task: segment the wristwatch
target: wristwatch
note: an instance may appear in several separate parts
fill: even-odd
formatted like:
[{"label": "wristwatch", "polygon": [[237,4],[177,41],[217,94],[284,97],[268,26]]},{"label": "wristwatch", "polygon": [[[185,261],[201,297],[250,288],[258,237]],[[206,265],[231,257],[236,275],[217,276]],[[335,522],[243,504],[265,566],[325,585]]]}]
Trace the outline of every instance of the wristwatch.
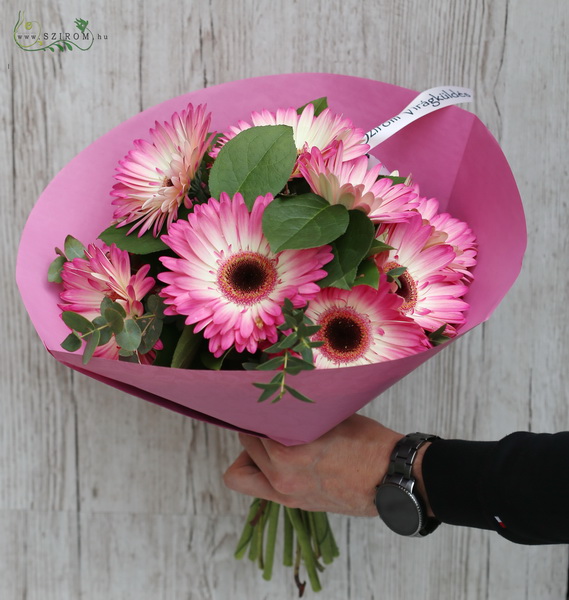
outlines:
[{"label": "wristwatch", "polygon": [[391,530],[403,536],[423,537],[434,531],[440,523],[437,519],[427,516],[424,501],[417,495],[416,482],[412,475],[412,468],[419,449],[426,442],[441,438],[437,436],[417,432],[406,435],[396,445],[391,455],[388,471],[380,485],[376,487],[375,503],[380,517]]}]

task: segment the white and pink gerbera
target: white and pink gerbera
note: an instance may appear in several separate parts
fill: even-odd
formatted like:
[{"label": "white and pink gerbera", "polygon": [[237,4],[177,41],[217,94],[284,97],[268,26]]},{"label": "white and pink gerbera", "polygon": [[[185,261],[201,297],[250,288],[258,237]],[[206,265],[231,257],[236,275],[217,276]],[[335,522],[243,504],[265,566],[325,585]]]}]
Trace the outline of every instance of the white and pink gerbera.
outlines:
[{"label": "white and pink gerbera", "polygon": [[[216,157],[222,146],[241,132],[254,126],[285,125],[292,127],[294,139],[298,155],[308,151],[314,148],[318,148],[325,159],[335,154],[337,141],[341,141],[343,145],[343,160],[351,160],[364,155],[369,150],[369,146],[363,142],[364,130],[355,127],[350,119],[334,114],[328,108],[322,111],[318,116],[314,116],[314,104],[307,104],[299,116],[294,108],[279,109],[274,113],[267,110],[251,113],[251,123],[240,120],[236,126],[231,126],[211,152],[212,156]],[[291,176],[295,177],[300,175],[297,162]]]},{"label": "white and pink gerbera", "polygon": [[150,130],[150,142],[142,139],[133,141],[135,147],[119,164],[115,178],[119,181],[114,186],[111,194],[115,197],[112,203],[117,207],[114,213],[114,218],[119,221],[119,226],[131,225],[129,233],[140,227],[139,236],[152,228],[153,235],[157,237],[165,222],[169,225],[177,218],[178,210],[183,202],[187,208],[192,204],[188,196],[188,191],[214,135],[209,133],[211,114],[207,113],[205,105],[199,105],[195,108],[190,104],[180,114],[174,113],[170,122],[155,123],[155,128]]},{"label": "white and pink gerbera", "polygon": [[417,198],[417,194],[408,186],[401,184],[394,185],[390,178],[377,178],[383,166],[379,163],[368,170],[368,156],[361,156],[351,160],[346,159],[343,142],[338,141],[332,147],[335,151],[326,159],[318,148],[311,148],[309,152],[303,153],[298,159],[299,171],[308,183],[313,192],[323,197],[331,204],[343,204],[346,208],[362,210],[374,222],[402,222],[408,219],[412,202]]},{"label": "white and pink gerbera", "polygon": [[401,358],[427,349],[430,345],[423,330],[409,318],[402,316],[399,310],[401,299],[395,294],[390,293],[387,286],[380,286],[378,291],[364,284],[346,291],[336,288],[326,288],[310,301],[305,315],[322,328],[312,337],[313,341],[323,342],[322,346],[314,349],[314,361],[316,368],[329,368],[360,365]]},{"label": "white and pink gerbera", "polygon": [[[90,244],[85,252],[85,258],[76,258],[64,264],[61,274],[64,289],[60,294],[62,303],[57,306],[63,311],[72,311],[80,314],[91,321],[100,315],[100,305],[105,297],[117,302],[123,307],[128,317],[141,317],[145,312],[141,301],[155,285],[155,279],[147,276],[150,266],[145,264],[136,273],[132,274],[129,254],[113,245],[100,247]],[[111,359],[118,359],[119,348],[113,336],[107,343],[96,348],[93,356]],[[152,363],[156,353],[150,352],[139,356],[140,363]],[[160,342],[154,349],[160,349]]]},{"label": "white and pink gerbera", "polygon": [[435,228],[423,222],[419,215],[414,215],[408,222],[392,224],[380,228],[381,239],[394,248],[376,255],[375,260],[380,272],[387,274],[394,269],[406,268],[405,272],[397,276],[398,282],[392,282],[392,290],[403,299],[400,309],[401,313],[411,318],[427,331],[435,331],[443,325],[447,325],[445,335],[455,335],[455,326],[465,323],[465,311],[470,307],[462,298],[466,293],[468,288],[457,280],[456,273],[447,267],[456,259],[456,254],[452,246],[445,244],[427,245]]},{"label": "white and pink gerbera", "polygon": [[321,288],[314,282],[326,276],[326,271],[321,268],[332,259],[331,247],[327,246],[303,250],[289,250],[273,253],[262,231],[262,218],[265,208],[272,200],[272,195],[257,198],[250,214],[241,195],[237,194],[232,198],[223,192],[219,201],[212,199],[206,204],[195,206],[187,221],[178,221],[172,225],[167,235],[161,238],[180,258],[162,257],[161,261],[168,270],[157,277],[168,285],[160,292],[168,306],[167,313],[186,315],[186,325],[195,324],[194,332],[203,331],[204,338],[209,339],[209,349],[217,358],[234,345],[238,352],[248,351],[254,353],[261,341],[276,342],[278,335],[277,326],[283,322],[282,305],[287,297],[295,307],[304,306]]},{"label": "white and pink gerbera", "polygon": [[[464,222],[447,213],[439,213],[439,201],[435,198],[427,198],[418,196],[411,207],[435,228],[427,245],[441,243],[451,245],[457,257],[449,264],[448,269],[454,271],[460,279],[468,283],[472,281],[473,277],[471,270],[476,265],[477,247],[476,238],[471,228]],[[419,188],[415,186],[417,193]]]}]

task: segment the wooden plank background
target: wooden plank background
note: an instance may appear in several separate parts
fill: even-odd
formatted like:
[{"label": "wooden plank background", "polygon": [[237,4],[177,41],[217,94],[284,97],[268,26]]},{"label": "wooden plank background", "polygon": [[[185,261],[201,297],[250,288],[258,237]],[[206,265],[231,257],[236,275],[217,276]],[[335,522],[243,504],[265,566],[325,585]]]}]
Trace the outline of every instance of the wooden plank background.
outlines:
[{"label": "wooden plank background", "polygon": [[[529,245],[522,275],[493,318],[395,386],[364,411],[399,431],[422,430],[471,439],[495,439],[514,430],[551,431],[569,428],[567,366],[569,362],[568,123],[567,111],[569,2],[557,0],[500,0],[308,1],[214,0],[81,3],[62,0],[24,3],[2,2],[0,84],[1,302],[6,344],[0,347],[0,599],[53,600],[282,599],[295,597],[295,588],[287,573],[265,583],[251,564],[233,562],[232,553],[248,502],[224,488],[220,476],[239,450],[235,435],[179,416],[99,384],[60,366],[45,352],[20,302],[13,278],[19,234],[37,197],[53,176],[85,146],[138,111],[184,92],[236,79],[266,74],[308,71],[334,72],[378,79],[419,90],[445,83],[475,88],[474,110],[500,141],[518,181],[528,219]],[[565,599],[568,595],[568,555],[566,546],[525,547],[514,545],[489,532],[444,526],[427,540],[399,539],[378,522],[338,516],[333,518],[343,555],[325,577],[325,599]],[[89,20],[92,30],[108,36],[83,53],[31,53],[20,50],[11,38],[19,10],[26,8],[26,18],[38,20],[50,31],[72,30],[75,17]],[[554,489],[555,482],[535,482]]]}]

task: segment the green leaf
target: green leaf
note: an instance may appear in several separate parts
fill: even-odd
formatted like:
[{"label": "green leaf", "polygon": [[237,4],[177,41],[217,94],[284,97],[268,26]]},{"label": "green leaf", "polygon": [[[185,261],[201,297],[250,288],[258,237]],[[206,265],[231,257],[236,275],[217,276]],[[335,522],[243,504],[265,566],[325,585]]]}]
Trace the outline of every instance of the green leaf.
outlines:
[{"label": "green leaf", "polygon": [[124,327],[122,331],[114,336],[117,342],[117,343],[123,350],[130,351],[136,351],[141,343],[142,333],[138,325],[135,320],[129,318],[124,321]]},{"label": "green leaf", "polygon": [[84,258],[85,254],[85,248],[82,243],[72,236],[68,235],[65,239],[64,244],[64,253],[68,260],[72,260],[75,258]]},{"label": "green leaf", "polygon": [[334,287],[349,290],[354,284],[357,272],[357,267],[366,256],[374,239],[375,233],[375,227],[369,218],[362,212],[358,210],[349,210],[349,224],[344,234],[332,243],[334,259],[324,267],[329,274],[323,279],[318,281],[318,285],[322,288],[327,287]]},{"label": "green leaf", "polygon": [[70,333],[61,344],[61,347],[65,350],[69,352],[75,352],[81,347],[82,343],[81,339],[74,333]]},{"label": "green leaf", "polygon": [[292,333],[263,351],[267,354],[274,354],[282,351],[286,349],[290,348],[297,342],[298,338],[298,334],[295,332]]},{"label": "green leaf", "polygon": [[382,179],[386,178],[391,180],[393,183],[393,185],[401,184],[405,184],[407,182],[408,178],[408,177],[395,176],[389,175],[380,175],[377,179]]},{"label": "green leaf", "polygon": [[322,111],[328,108],[327,97],[320,97],[320,98],[313,100],[309,102],[297,109],[297,114],[301,114],[308,105],[308,104],[312,104],[314,107],[314,117],[318,116]]},{"label": "green leaf", "polygon": [[252,127],[241,132],[222,147],[210,171],[209,186],[212,197],[219,198],[221,193],[226,192],[230,197],[239,191],[242,195],[250,211],[257,196],[263,196],[269,193],[276,195],[283,189],[291,175],[295,164],[297,155],[292,128],[284,125]]},{"label": "green leaf", "polygon": [[119,334],[123,331],[125,322],[122,314],[114,307],[111,307],[104,310],[103,315],[111,330],[115,335]]},{"label": "green leaf", "polygon": [[[207,369],[216,370],[220,370],[222,366],[224,361],[228,355],[232,350],[230,347],[222,356],[218,357],[213,356],[208,350],[204,351],[200,354],[200,358],[202,363]],[[257,364],[253,362],[255,369]]]},{"label": "green leaf", "polygon": [[395,267],[387,272],[387,277],[391,279],[391,280],[395,280],[396,279],[406,272],[407,268],[408,267]]},{"label": "green leaf", "polygon": [[58,256],[52,262],[49,267],[48,272],[48,281],[55,283],[62,283],[61,272],[66,261],[66,257]]},{"label": "green leaf", "polygon": [[138,319],[137,318],[137,323],[142,332],[142,338],[140,346],[138,348],[138,352],[141,354],[145,354],[154,348],[160,337],[163,326],[163,321],[153,315],[148,316],[144,316]]},{"label": "green leaf", "polygon": [[94,352],[99,344],[100,335],[99,330],[94,329],[89,335],[85,336],[85,339],[87,342],[83,355],[82,360],[82,364],[87,364],[93,355]]},{"label": "green leaf", "polygon": [[160,296],[154,294],[149,296],[146,302],[147,310],[154,315],[160,319],[164,317],[164,310],[166,306],[163,300]]},{"label": "green leaf", "polygon": [[64,311],[62,314],[62,319],[67,326],[71,329],[80,333],[85,334],[93,330],[94,328],[93,324],[87,319],[83,316],[75,312],[71,311]]},{"label": "green leaf", "polygon": [[296,389],[291,387],[292,386],[284,385],[285,389],[294,397],[304,402],[311,403],[315,402],[314,401],[305,396],[297,390]]},{"label": "green leaf", "polygon": [[449,340],[451,338],[443,334],[446,328],[446,324],[444,324],[439,328],[433,332],[428,333],[428,338],[431,343],[435,346],[441,345],[443,343]]},{"label": "green leaf", "polygon": [[288,198],[275,198],[265,209],[262,222],[263,231],[269,242],[273,252],[279,252],[286,249],[301,249],[318,247],[331,242],[335,240],[345,232],[349,223],[349,215],[347,209],[342,205],[331,205],[324,199],[314,194],[306,194]]},{"label": "green leaf", "polygon": [[268,370],[273,370],[280,367],[284,364],[284,356],[278,356],[266,362],[258,364],[256,368],[263,371]]},{"label": "green leaf", "polygon": [[373,258],[368,258],[360,263],[355,280],[355,285],[366,285],[377,290],[379,286],[380,276],[379,270],[375,261]]},{"label": "green leaf", "polygon": [[[266,387],[257,400],[259,403],[268,400],[272,396],[279,391],[281,385],[267,384],[263,384],[268,386]],[[262,384],[253,383],[253,386],[260,387]]]},{"label": "green leaf", "polygon": [[168,246],[158,238],[154,238],[151,231],[147,231],[142,236],[138,237],[136,230],[128,236],[129,226],[117,227],[112,225],[101,233],[98,237],[109,246],[114,243],[119,249],[127,251],[134,254],[144,255],[160,251],[169,250]]},{"label": "green leaf", "polygon": [[117,311],[122,317],[126,317],[126,311],[120,303],[116,302],[105,296],[101,302],[100,309],[101,315],[104,315],[105,309],[111,308]]},{"label": "green leaf", "polygon": [[366,256],[373,256],[381,252],[388,251],[394,249],[393,247],[380,240],[376,238],[374,239],[368,252]]},{"label": "green leaf", "polygon": [[195,325],[186,325],[183,330],[175,350],[174,353],[171,366],[173,368],[188,368],[197,353],[201,340],[201,336],[193,332]]},{"label": "green leaf", "polygon": [[287,371],[289,366],[295,368],[303,370],[312,370],[315,368],[314,364],[302,359],[293,356],[289,356],[287,362]]},{"label": "green leaf", "polygon": [[112,332],[110,327],[106,320],[103,316],[98,316],[93,321],[93,325],[99,329],[100,338],[98,343],[99,347],[105,344],[110,340],[112,336]]}]

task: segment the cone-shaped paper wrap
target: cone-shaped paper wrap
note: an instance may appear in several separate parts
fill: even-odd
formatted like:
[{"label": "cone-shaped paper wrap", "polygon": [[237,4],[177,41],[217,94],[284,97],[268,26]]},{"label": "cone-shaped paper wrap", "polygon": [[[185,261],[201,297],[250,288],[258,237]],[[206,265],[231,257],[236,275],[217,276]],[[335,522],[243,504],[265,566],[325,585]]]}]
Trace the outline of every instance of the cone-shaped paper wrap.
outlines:
[{"label": "cone-shaped paper wrap", "polygon": [[[297,74],[257,78],[224,84],[184,95],[149,109],[123,123],[86,148],[59,173],[41,195],[26,224],[18,254],[17,280],[26,308],[43,343],[57,360],[98,380],[184,414],[222,425],[262,434],[287,444],[305,443],[322,435],[445,347],[441,347],[407,358],[373,365],[305,372],[294,377],[294,386],[316,402],[309,405],[288,396],[275,404],[257,402],[259,391],[251,383],[271,380],[271,372],[181,370],[96,359],[82,367],[80,355],[63,352],[59,344],[70,333],[59,317],[59,286],[47,282],[46,272],[55,252],[69,233],[87,245],[110,224],[113,212],[109,195],[116,166],[132,147],[133,139],[146,138],[155,121],[169,120],[172,114],[185,108],[188,103],[206,103],[213,116],[212,128],[222,132],[239,119],[247,119],[253,110],[300,106],[313,99],[326,95],[332,111],[344,114],[365,131],[394,116],[414,98],[416,92],[380,82],[351,77],[322,74]],[[526,242],[524,215],[517,187],[507,162],[494,138],[476,116],[457,107],[449,107],[420,118],[376,148],[372,153],[391,169],[398,169],[404,175],[412,173],[423,195],[438,197],[442,209],[469,223],[478,238],[479,252],[474,281],[465,299],[471,306],[461,335],[488,318],[512,285],[519,273]]]}]

